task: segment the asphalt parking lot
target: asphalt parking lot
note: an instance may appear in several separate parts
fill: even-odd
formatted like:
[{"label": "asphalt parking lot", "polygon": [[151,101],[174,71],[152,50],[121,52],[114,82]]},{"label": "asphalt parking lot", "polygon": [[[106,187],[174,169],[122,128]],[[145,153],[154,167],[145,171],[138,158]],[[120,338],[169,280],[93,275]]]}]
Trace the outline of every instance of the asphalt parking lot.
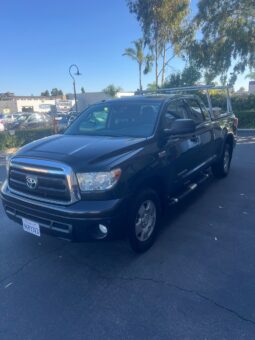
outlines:
[{"label": "asphalt parking lot", "polygon": [[[196,193],[180,206],[171,209],[163,222],[163,226],[158,239],[153,248],[143,255],[135,255],[124,241],[104,243],[75,244],[44,236],[40,238],[24,233],[21,227],[8,220],[0,206],[0,340],[27,339],[159,339],[254,339],[255,335],[255,137],[248,134],[240,138],[235,152],[230,176],[223,180],[210,180]],[[0,167],[0,182],[4,177],[4,166]]]}]

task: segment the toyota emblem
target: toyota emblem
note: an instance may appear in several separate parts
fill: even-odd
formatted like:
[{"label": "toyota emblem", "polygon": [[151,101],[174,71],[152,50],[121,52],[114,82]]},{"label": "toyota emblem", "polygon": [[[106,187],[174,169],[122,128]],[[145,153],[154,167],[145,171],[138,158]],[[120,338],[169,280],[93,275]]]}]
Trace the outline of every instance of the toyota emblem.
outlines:
[{"label": "toyota emblem", "polygon": [[38,182],[38,178],[35,176],[28,175],[27,177],[26,175],[26,184],[29,189],[34,190],[37,186]]}]

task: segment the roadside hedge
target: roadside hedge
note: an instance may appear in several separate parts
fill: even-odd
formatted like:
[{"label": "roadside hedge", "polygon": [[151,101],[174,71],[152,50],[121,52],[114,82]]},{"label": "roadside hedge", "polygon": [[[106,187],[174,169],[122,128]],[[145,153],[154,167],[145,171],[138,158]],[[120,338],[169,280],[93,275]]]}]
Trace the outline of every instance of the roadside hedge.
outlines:
[{"label": "roadside hedge", "polygon": [[45,129],[22,130],[17,130],[13,135],[9,132],[0,132],[0,151],[5,149],[10,148],[20,147],[35,140],[51,135],[54,133],[52,128],[46,128],[48,129],[43,128]]},{"label": "roadside hedge", "polygon": [[[231,99],[232,107],[234,112],[239,111],[255,111],[255,95],[253,94],[245,94],[243,95],[231,95]],[[223,92],[219,94],[211,94],[212,105],[215,107],[226,107],[226,96]],[[204,96],[205,101],[206,101],[206,97]]]},{"label": "roadside hedge", "polygon": [[234,111],[235,114],[238,118],[239,122],[238,127],[241,128],[255,128],[255,110],[251,111]]},{"label": "roadside hedge", "polygon": [[[247,94],[239,95],[231,94],[231,101],[234,114],[238,117],[239,121],[239,128],[255,128],[255,94]],[[227,105],[226,96],[224,93],[218,93],[216,94],[210,93],[212,104],[213,107],[217,107],[221,108],[224,113],[227,109]],[[203,100],[207,105],[207,101],[206,94],[197,93]]]}]

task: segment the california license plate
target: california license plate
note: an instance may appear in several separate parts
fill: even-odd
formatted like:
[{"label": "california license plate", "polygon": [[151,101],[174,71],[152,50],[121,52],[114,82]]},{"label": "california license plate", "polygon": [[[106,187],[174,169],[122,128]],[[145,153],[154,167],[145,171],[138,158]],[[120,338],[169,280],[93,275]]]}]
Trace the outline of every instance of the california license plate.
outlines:
[{"label": "california license plate", "polygon": [[39,224],[33,221],[28,220],[24,218],[22,218],[23,228],[23,230],[39,237],[40,237],[40,228]]}]

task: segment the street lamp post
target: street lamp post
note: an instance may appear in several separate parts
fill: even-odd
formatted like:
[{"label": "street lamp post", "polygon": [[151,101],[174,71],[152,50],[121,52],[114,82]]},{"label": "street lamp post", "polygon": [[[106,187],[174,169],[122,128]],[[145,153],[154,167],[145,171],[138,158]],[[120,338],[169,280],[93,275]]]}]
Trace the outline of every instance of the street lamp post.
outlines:
[{"label": "street lamp post", "polygon": [[[76,112],[78,113],[77,99],[76,90],[76,86],[75,77],[73,76],[77,75],[75,76],[80,76],[81,74],[77,65],[76,64],[72,64],[69,68],[69,73],[73,81],[73,88],[74,92],[75,104]],[[76,70],[76,72],[72,74],[72,72],[71,72],[74,67]]]}]

